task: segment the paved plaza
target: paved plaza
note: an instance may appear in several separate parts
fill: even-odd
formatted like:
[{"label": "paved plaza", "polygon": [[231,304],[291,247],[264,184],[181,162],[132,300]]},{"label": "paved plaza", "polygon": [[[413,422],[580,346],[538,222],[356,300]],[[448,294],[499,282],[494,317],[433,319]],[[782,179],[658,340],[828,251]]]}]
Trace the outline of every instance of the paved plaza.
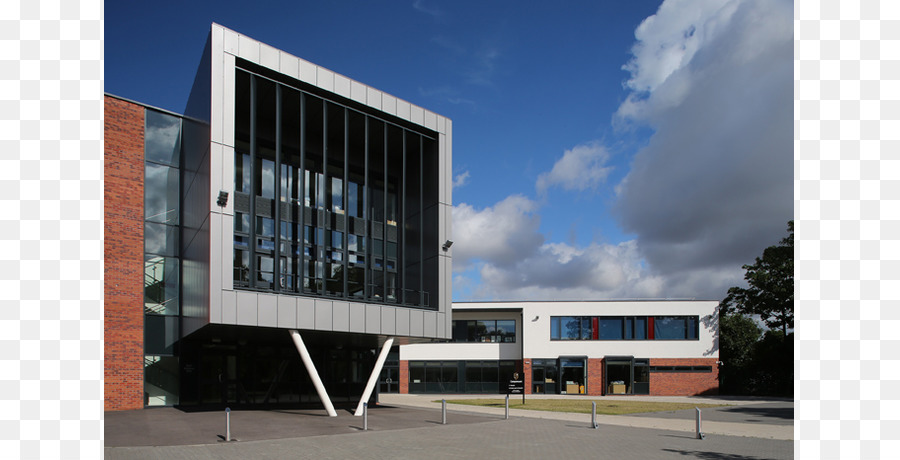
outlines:
[{"label": "paved plaza", "polygon": [[223,411],[186,412],[171,408],[105,413],[105,458],[112,459],[244,459],[250,458],[397,459],[545,458],[624,458],[661,459],[690,458],[744,460],[793,458],[793,403],[789,401],[754,400],[712,400],[708,398],[684,398],[698,403],[721,402],[732,405],[703,411],[705,440],[695,439],[694,410],[641,414],[630,416],[598,416],[599,429],[590,428],[590,414],[567,414],[511,409],[509,421],[504,419],[504,409],[448,405],[448,425],[441,425],[440,395],[382,395],[380,405],[369,410],[367,431],[363,431],[363,418],[354,417],[350,408],[338,409],[338,417],[327,417],[322,409],[250,411],[231,412],[232,436],[238,441],[224,442],[225,420]]}]

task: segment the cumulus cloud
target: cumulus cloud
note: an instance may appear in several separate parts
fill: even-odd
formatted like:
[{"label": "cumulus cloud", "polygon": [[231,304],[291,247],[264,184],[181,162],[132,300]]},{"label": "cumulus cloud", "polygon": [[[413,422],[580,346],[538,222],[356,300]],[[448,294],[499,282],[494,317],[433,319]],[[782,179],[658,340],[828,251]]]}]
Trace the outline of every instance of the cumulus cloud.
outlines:
[{"label": "cumulus cloud", "polygon": [[[583,247],[562,243],[547,243],[539,230],[538,204],[518,194],[506,198],[492,207],[478,209],[466,204],[457,205],[453,210],[454,228],[454,291],[462,297],[475,299],[534,300],[566,299],[645,298],[662,296],[662,282],[645,271],[634,240],[616,244],[593,244]],[[480,283],[474,284],[471,277],[476,275],[480,278]]]},{"label": "cumulus cloud", "polygon": [[551,171],[539,175],[536,182],[536,188],[539,194],[543,195],[550,187],[559,186],[567,190],[583,190],[595,188],[606,180],[611,168],[606,165],[609,155],[606,149],[596,142],[577,146],[564,152],[563,156],[555,163]]},{"label": "cumulus cloud", "polygon": [[541,221],[535,212],[538,208],[537,203],[521,195],[513,195],[501,201],[494,206],[479,210],[465,203],[453,207],[454,271],[463,271],[469,268],[472,263],[481,260],[500,266],[510,266],[515,264],[517,260],[531,256],[543,243],[543,236],[537,231]]},{"label": "cumulus cloud", "polygon": [[741,267],[785,235],[786,222],[793,216],[792,90],[793,86],[792,3],[788,1],[702,1],[666,0],[655,15],[648,18],[637,28],[632,60],[625,66],[632,76],[625,85],[632,90],[615,115],[618,122],[650,125],[655,131],[647,146],[636,154],[627,177],[617,186],[615,213],[625,230],[637,236],[638,248],[654,272],[666,278],[668,290],[690,289],[720,298],[726,288],[741,281]]}]

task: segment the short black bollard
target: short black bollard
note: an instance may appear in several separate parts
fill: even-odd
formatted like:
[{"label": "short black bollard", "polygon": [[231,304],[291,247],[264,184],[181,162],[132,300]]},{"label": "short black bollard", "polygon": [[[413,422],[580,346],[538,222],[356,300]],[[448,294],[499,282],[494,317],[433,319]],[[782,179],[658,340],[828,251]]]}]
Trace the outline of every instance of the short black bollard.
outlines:
[{"label": "short black bollard", "polygon": [[696,411],[696,439],[704,440],[705,436],[702,432],[701,425],[701,411],[700,409],[695,407]]},{"label": "short black bollard", "polygon": [[225,439],[226,443],[231,441],[230,420],[230,408],[226,407],[225,411],[226,417],[226,434]]},{"label": "short black bollard", "polygon": [[363,414],[364,428],[363,426],[364,431],[367,431],[367,425],[368,427],[367,420],[367,409],[368,405],[366,401],[363,404]]},{"label": "short black bollard", "polygon": [[446,399],[442,399],[442,424],[446,425],[447,423],[447,410]]}]

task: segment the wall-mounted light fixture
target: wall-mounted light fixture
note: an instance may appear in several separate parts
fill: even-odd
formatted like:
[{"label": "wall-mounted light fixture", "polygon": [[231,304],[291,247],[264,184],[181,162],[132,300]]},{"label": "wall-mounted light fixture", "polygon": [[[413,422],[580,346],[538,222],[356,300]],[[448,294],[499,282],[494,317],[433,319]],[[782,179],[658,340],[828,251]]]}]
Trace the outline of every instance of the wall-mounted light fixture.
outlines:
[{"label": "wall-mounted light fixture", "polygon": [[220,191],[217,198],[217,204],[221,207],[223,207],[227,205],[228,196],[228,192],[224,191]]},{"label": "wall-mounted light fixture", "polygon": [[450,240],[446,240],[442,247],[443,251],[447,252],[452,245],[453,245],[453,241]]},{"label": "wall-mounted light fixture", "polygon": [[534,322],[538,321],[540,317],[539,316],[535,316],[532,320],[532,322]]}]

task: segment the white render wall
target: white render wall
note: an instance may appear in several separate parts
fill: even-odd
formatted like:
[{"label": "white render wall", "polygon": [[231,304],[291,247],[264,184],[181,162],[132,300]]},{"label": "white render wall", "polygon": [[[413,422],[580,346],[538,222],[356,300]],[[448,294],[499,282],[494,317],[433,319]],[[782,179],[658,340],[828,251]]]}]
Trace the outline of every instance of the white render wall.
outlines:
[{"label": "white render wall", "polygon": [[[453,308],[453,319],[517,319],[517,344],[469,343],[450,343],[409,345],[400,347],[400,360],[521,359],[524,345],[524,357],[531,359],[554,359],[560,356],[571,355],[599,358],[615,355],[639,358],[718,358],[718,301],[661,301],[510,302],[456,303]],[[550,316],[695,316],[699,317],[699,340],[573,340],[550,340]],[[519,343],[523,332],[525,339],[524,344]],[[509,308],[510,312],[496,311]],[[517,309],[523,310],[521,318]]]},{"label": "white render wall", "polygon": [[[209,319],[210,323],[338,331],[441,339],[450,337],[451,279],[452,248],[448,251],[439,251],[439,276],[438,311],[433,311],[355,302],[234,290],[232,275],[234,192],[234,119],[235,61],[238,57],[437,132],[439,153],[439,242],[452,239],[450,221],[452,204],[450,175],[452,171],[451,120],[343,76],[216,24],[212,24],[210,41],[211,53],[210,177],[209,210],[210,254]],[[216,205],[219,190],[229,192],[229,200],[224,208]]]}]

